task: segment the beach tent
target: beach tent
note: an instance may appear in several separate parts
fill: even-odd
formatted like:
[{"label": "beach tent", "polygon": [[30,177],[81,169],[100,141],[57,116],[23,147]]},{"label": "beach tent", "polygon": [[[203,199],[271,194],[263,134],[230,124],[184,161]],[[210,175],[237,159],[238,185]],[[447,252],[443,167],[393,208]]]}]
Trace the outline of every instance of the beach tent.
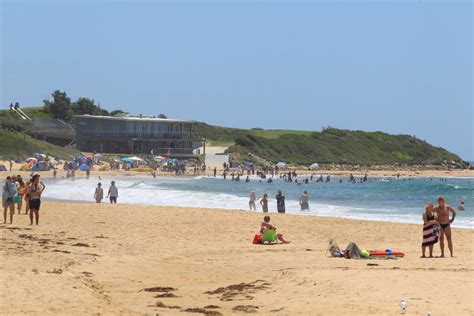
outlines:
[{"label": "beach tent", "polygon": [[2,164],[0,164],[0,171],[7,171],[6,167]]},{"label": "beach tent", "polygon": [[28,171],[30,170],[30,166],[31,165],[25,164],[21,166],[19,170],[22,171]]},{"label": "beach tent", "polygon": [[37,162],[38,160],[36,158],[32,157],[28,158],[26,160],[27,165],[28,164],[33,164]]},{"label": "beach tent", "polygon": [[38,159],[44,159],[48,156],[47,155],[40,153],[34,153],[33,156],[34,157]]},{"label": "beach tent", "polygon": [[319,164],[318,163],[315,163],[311,164],[309,168],[310,170],[314,170],[319,168]]},{"label": "beach tent", "polygon": [[79,167],[80,170],[82,171],[86,171],[88,167],[88,165],[84,163],[85,164],[81,164]]},{"label": "beach tent", "polygon": [[275,165],[280,168],[284,168],[288,165],[287,164],[283,162],[279,162]]}]

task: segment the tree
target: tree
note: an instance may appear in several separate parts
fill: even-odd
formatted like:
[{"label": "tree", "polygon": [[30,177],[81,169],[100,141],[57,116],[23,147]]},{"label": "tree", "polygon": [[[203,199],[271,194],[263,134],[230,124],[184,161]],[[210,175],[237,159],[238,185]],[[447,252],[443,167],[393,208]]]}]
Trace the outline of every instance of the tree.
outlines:
[{"label": "tree", "polygon": [[167,116],[164,114],[160,114],[159,113],[158,118],[164,119],[167,119]]},{"label": "tree", "polygon": [[68,97],[66,93],[59,90],[56,90],[51,94],[53,98],[52,102],[48,100],[44,100],[44,110],[47,112],[52,114],[53,118],[60,119],[67,121],[71,121],[73,113],[72,111],[70,98]]},{"label": "tree", "polygon": [[74,113],[74,114],[81,115],[87,114],[91,115],[93,114],[96,107],[94,103],[94,100],[87,98],[80,97],[79,99],[72,104],[72,109]]},{"label": "tree", "polygon": [[111,111],[110,114],[109,112],[110,116],[122,116],[130,114],[127,112],[125,112],[121,110],[113,110],[115,111]]}]

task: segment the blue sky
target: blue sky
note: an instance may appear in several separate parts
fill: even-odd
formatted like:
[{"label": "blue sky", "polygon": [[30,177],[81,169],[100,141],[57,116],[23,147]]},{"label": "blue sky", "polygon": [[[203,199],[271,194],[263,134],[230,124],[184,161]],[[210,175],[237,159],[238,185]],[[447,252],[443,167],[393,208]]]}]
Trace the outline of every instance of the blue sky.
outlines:
[{"label": "blue sky", "polygon": [[465,159],[474,160],[473,145],[473,80],[472,22],[473,8],[471,1],[371,1],[305,2],[235,1],[231,2],[89,1],[1,1],[1,103],[4,108],[13,100],[25,105],[37,105],[55,89],[65,90],[73,99],[81,96],[93,98],[108,110],[120,108],[133,113],[155,114],[164,113],[173,118],[192,119],[225,126],[315,130],[327,125],[347,129],[376,130],[413,135],[455,152]]}]

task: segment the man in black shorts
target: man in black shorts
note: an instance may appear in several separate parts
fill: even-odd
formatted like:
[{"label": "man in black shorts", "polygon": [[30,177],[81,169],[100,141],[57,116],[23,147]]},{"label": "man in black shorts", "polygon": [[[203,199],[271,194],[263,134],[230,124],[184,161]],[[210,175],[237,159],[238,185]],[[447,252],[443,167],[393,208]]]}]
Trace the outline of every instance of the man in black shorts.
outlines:
[{"label": "man in black shorts", "polygon": [[[444,258],[444,237],[445,235],[448,242],[448,249],[449,247],[451,257],[453,257],[453,248],[451,230],[450,224],[455,220],[456,214],[455,210],[450,206],[445,204],[445,200],[443,196],[439,196],[437,200],[438,200],[438,206],[434,210],[437,214],[438,220],[441,230],[440,241],[441,255],[440,257]],[[450,220],[450,213],[454,214]]]}]

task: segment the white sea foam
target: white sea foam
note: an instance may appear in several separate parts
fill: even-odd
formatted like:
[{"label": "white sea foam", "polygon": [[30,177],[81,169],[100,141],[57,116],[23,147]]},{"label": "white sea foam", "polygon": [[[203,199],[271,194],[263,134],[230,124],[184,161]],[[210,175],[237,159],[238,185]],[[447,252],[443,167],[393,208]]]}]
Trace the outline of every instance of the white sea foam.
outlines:
[{"label": "white sea foam", "polygon": [[[159,184],[150,182],[150,178],[138,177],[122,178],[115,179],[119,192],[119,203],[167,206],[214,208],[241,210],[247,210],[249,199],[232,193],[206,192],[188,189],[182,190],[173,189]],[[300,211],[299,201],[288,199],[286,205],[287,214],[312,215],[379,221],[399,222],[420,224],[422,215],[413,213],[394,213],[394,209],[385,209],[381,208],[375,209],[317,203],[311,203],[311,211]],[[83,179],[79,179],[74,181],[66,180],[48,181],[43,197],[47,199],[90,202],[94,201],[95,182]],[[187,178],[163,177],[156,182],[164,181],[174,183],[198,180],[202,177]],[[474,228],[473,218],[458,219],[456,221],[455,227]],[[269,211],[276,210],[276,200],[271,198],[269,202]],[[102,179],[105,196],[111,179]]]}]

